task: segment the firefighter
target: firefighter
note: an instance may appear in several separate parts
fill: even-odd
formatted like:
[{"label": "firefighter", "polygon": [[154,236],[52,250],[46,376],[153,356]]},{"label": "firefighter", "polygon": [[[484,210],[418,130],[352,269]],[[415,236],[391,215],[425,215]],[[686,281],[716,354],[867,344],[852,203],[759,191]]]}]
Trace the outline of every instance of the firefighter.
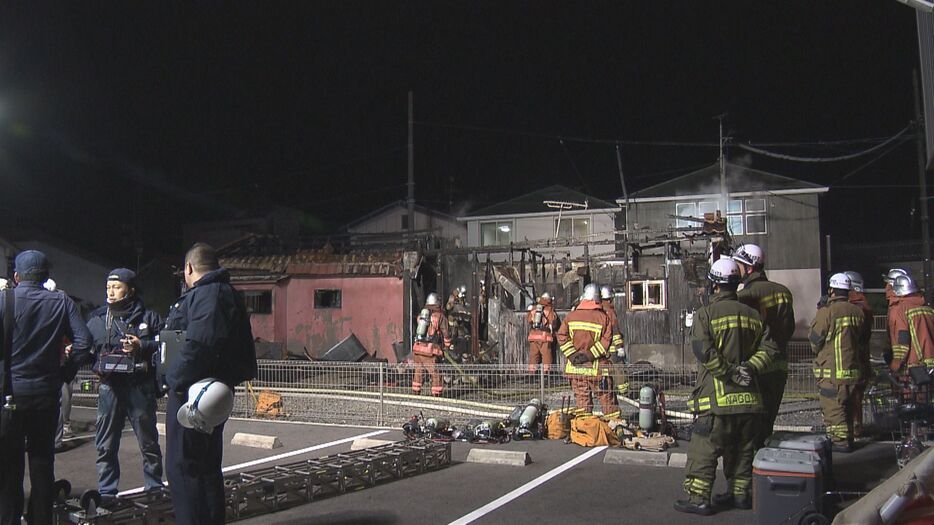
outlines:
[{"label": "firefighter", "polygon": [[904,369],[919,366],[934,367],[934,309],[928,306],[913,279],[905,274],[895,278],[892,284],[893,293],[889,303],[889,328],[892,339],[893,357],[890,366],[893,371],[900,372]]},{"label": "firefighter", "polygon": [[809,339],[812,349],[816,354],[814,373],[818,381],[821,408],[827,433],[832,442],[833,450],[846,453],[852,451],[854,415],[856,409],[854,392],[861,379],[860,354],[860,340],[866,327],[864,314],[860,308],[848,301],[848,293],[852,286],[850,278],[846,274],[836,273],[829,280],[828,305],[817,312],[810,328]]},{"label": "firefighter", "polygon": [[444,312],[449,328],[448,332],[452,342],[461,340],[465,338],[469,335],[469,331],[459,317],[468,315],[469,311],[466,306],[466,300],[467,286],[462,284],[456,287],[451,293],[444,306]]},{"label": "firefighter", "polygon": [[421,394],[423,378],[426,368],[431,381],[431,396],[440,396],[443,390],[442,377],[436,366],[439,357],[443,355],[443,349],[451,347],[452,343],[449,333],[449,326],[441,307],[438,295],[431,292],[427,297],[425,307],[419,315],[413,352],[415,367],[412,389],[413,393]]},{"label": "firefighter", "polygon": [[[736,293],[741,278],[739,266],[732,260],[724,258],[713,263],[707,276],[713,293],[709,305],[698,309],[694,316],[692,332],[692,350],[699,363],[697,382],[687,405],[696,416],[690,443],[683,487],[690,499],[675,501],[674,508],[680,512],[708,515],[715,513],[714,505],[747,509],[751,508],[752,464],[763,408],[759,394],[756,373],[767,370],[778,351],[758,313],[754,309],[739,302]],[[718,461],[721,456],[729,491],[710,499]]]},{"label": "firefighter", "polygon": [[529,333],[527,339],[529,343],[529,365],[528,369],[530,373],[535,373],[540,362],[543,372],[548,374],[554,361],[553,350],[554,333],[558,322],[558,317],[553,307],[551,295],[546,292],[540,296],[536,305],[530,307],[527,316],[527,321],[529,325]]},{"label": "firefighter", "polygon": [[599,289],[596,284],[587,284],[578,307],[567,315],[558,332],[557,341],[563,354],[567,359],[565,374],[569,380],[576,399],[576,407],[592,413],[594,407],[593,396],[597,397],[605,414],[611,414],[619,411],[612,378],[609,374],[609,349],[612,339],[612,331],[609,318],[601,307]]},{"label": "firefighter", "polygon": [[616,388],[616,391],[619,396],[625,396],[628,392],[629,386],[628,377],[623,366],[626,360],[626,353],[623,338],[619,329],[618,319],[615,308],[612,291],[609,286],[604,286],[600,288],[601,302],[601,306],[608,315],[612,332],[612,337],[609,352],[611,358],[616,364],[614,367],[615,372],[613,376]]},{"label": "firefighter", "polygon": [[756,448],[761,448],[766,440],[773,432],[774,424],[783,396],[788,375],[787,344],[793,336],[795,328],[795,321],[792,294],[786,286],[768,280],[764,270],[765,259],[763,250],[755,244],[745,244],[738,247],[731,257],[737,263],[741,271],[743,288],[737,292],[737,297],[740,302],[756,310],[768,328],[768,332],[778,350],[772,365],[759,376],[759,387],[765,414]]},{"label": "firefighter", "polygon": [[845,274],[850,278],[851,288],[848,294],[848,301],[860,308],[863,313],[865,326],[869,329],[864,329],[860,340],[859,359],[861,373],[860,382],[856,385],[854,393],[854,405],[856,409],[854,413],[854,436],[859,437],[863,431],[863,396],[868,383],[874,375],[872,369],[870,358],[870,350],[871,328],[873,324],[874,313],[868,302],[864,292],[864,279],[858,272],[846,270]]}]

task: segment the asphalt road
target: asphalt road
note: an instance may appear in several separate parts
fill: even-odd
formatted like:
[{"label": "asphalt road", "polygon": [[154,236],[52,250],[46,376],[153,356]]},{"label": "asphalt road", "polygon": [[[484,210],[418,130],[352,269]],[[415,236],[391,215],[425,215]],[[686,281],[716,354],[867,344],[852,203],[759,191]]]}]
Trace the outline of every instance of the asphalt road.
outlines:
[{"label": "asphalt road", "polygon": [[[710,518],[681,514],[672,509],[672,502],[681,497],[682,468],[603,464],[604,452],[579,460],[593,450],[557,441],[522,441],[499,445],[452,444],[453,464],[446,468],[351,493],[321,499],[286,510],[241,521],[246,524],[313,524],[504,523],[517,524],[570,523],[662,523],[668,525],[687,523],[747,524],[756,522],[752,511],[725,510]],[[348,451],[355,437],[369,435],[375,439],[400,440],[402,432],[377,429],[232,420],[225,426],[225,467],[235,471],[248,470]],[[896,470],[891,443],[871,443],[849,455],[834,457],[835,473],[840,491],[867,491]],[[95,449],[91,438],[56,456],[56,477],[70,479],[75,494],[96,487]],[[126,431],[121,442],[121,491],[142,486],[142,464],[133,432]],[[533,463],[523,467],[466,463],[466,457],[473,447],[486,447],[529,452]],[[229,445],[235,432],[277,435],[284,446],[272,451]],[[72,416],[77,420],[93,420],[94,410],[75,408]],[[719,473],[715,493],[726,489]],[[686,452],[686,445],[672,451]]]}]

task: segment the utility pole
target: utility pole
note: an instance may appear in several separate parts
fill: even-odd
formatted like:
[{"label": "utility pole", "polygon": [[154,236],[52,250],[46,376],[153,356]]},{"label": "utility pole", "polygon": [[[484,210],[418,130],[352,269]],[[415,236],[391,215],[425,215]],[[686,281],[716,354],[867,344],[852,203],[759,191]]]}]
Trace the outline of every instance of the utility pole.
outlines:
[{"label": "utility pole", "polygon": [[721,204],[720,208],[722,216],[726,216],[727,200],[728,196],[726,182],[726,171],[724,149],[723,120],[726,115],[725,113],[715,117],[719,122],[719,157],[720,179],[720,184]]},{"label": "utility pole", "polygon": [[408,146],[407,150],[408,158],[407,166],[408,174],[408,193],[407,200],[408,230],[412,235],[410,241],[414,241],[415,221],[415,213],[414,209],[415,203],[414,161],[413,123],[414,121],[413,96],[413,91],[408,91]]},{"label": "utility pole", "polygon": [[624,284],[628,285],[629,276],[628,259],[628,243],[630,231],[629,221],[630,203],[629,197],[624,178],[624,174],[622,166],[620,148],[618,143],[616,146],[616,154],[617,162],[621,185],[624,197],[625,203],[624,222],[625,220],[625,232],[623,250],[623,262]]},{"label": "utility pole", "polygon": [[924,139],[924,118],[922,113],[918,74],[918,70],[916,68],[913,72],[913,82],[915,105],[915,127],[917,146],[918,169],[920,192],[920,199],[923,272],[923,287],[927,294],[931,291],[929,287],[931,275],[931,255],[929,221],[926,173],[926,159]]}]

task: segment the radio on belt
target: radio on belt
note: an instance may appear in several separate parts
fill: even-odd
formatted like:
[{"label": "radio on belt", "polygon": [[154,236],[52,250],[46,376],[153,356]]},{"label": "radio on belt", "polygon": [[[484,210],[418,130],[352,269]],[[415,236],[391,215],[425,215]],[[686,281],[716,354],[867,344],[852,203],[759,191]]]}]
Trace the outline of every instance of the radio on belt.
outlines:
[{"label": "radio on belt", "polygon": [[159,350],[155,357],[156,373],[157,381],[166,391],[168,387],[165,383],[165,375],[169,365],[182,349],[184,345],[188,340],[186,331],[182,330],[161,330],[156,339],[159,343]]}]

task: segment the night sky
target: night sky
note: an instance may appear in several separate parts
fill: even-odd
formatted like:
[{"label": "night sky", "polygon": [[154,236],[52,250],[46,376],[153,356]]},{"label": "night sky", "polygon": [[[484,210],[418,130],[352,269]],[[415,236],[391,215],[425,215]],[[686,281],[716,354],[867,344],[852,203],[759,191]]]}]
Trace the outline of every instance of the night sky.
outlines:
[{"label": "night sky", "polygon": [[[640,2],[602,2],[63,2],[4,2],[0,8],[0,174],[4,231],[28,224],[100,251],[116,262],[134,260],[127,247],[143,246],[145,258],[181,252],[179,229],[184,222],[256,213],[277,203],[307,212],[309,226],[325,232],[406,194],[406,95],[415,92],[416,194],[418,202],[444,211],[473,209],[557,182],[610,200],[621,195],[613,142],[618,139],[631,192],[716,162],[719,114],[734,143],[772,144],[767,149],[801,156],[831,156],[860,151],[902,130],[914,118],[912,72],[918,61],[915,11],[893,0]],[[834,186],[824,201],[825,231],[840,239],[905,239],[918,235],[916,149],[912,139],[847,162],[817,164],[777,161],[729,147],[728,156],[753,167]],[[813,144],[869,138],[866,142]]]}]

